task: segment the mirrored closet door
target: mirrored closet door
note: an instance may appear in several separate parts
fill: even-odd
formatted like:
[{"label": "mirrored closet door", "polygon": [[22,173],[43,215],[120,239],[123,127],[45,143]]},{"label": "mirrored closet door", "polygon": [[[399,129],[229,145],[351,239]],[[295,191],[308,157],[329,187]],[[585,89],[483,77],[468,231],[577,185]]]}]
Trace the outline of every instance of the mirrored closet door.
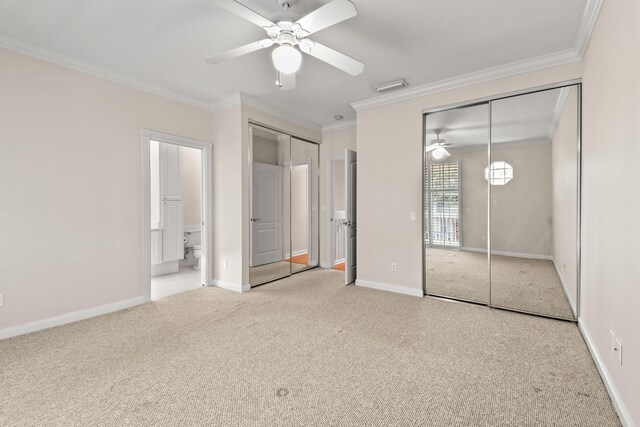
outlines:
[{"label": "mirrored closet door", "polygon": [[487,175],[491,188],[491,302],[492,306],[566,319],[574,319],[577,296],[578,153],[578,86],[571,86],[492,101],[491,146],[491,161]]},{"label": "mirrored closet door", "polygon": [[250,125],[251,154],[250,203],[250,237],[249,282],[252,287],[289,276],[298,272],[318,266],[319,242],[318,202],[319,198],[318,160],[319,156],[317,144],[293,138],[289,135],[257,125]]},{"label": "mirrored closet door", "polygon": [[484,103],[425,113],[424,170],[424,216],[425,294],[484,304],[499,308],[570,320],[576,320],[579,289],[579,136],[579,108],[580,86],[573,85],[491,100]]},{"label": "mirrored closet door", "polygon": [[425,278],[429,294],[485,304],[489,304],[489,264],[487,252],[488,230],[488,185],[483,176],[488,161],[489,135],[489,103],[432,113],[425,116],[424,187],[424,237],[426,269]]}]

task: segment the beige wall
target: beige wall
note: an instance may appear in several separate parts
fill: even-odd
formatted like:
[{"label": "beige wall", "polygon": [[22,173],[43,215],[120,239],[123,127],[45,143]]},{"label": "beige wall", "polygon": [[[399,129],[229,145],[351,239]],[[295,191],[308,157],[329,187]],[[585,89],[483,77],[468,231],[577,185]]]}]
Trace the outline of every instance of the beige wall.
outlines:
[{"label": "beige wall", "polygon": [[[637,243],[640,239],[640,191],[637,186],[640,181],[640,82],[640,2],[633,0],[611,0],[605,1],[584,59],[583,94],[583,111],[582,230],[581,323],[588,332],[623,402],[635,425],[640,425],[640,312],[638,308],[640,300],[640,266]],[[619,366],[614,353],[610,349],[610,330],[614,331],[623,344],[623,366]]]},{"label": "beige wall", "polygon": [[504,186],[491,186],[491,252],[503,252],[550,257],[552,252],[552,196],[551,145],[547,141],[537,144],[492,144],[491,153],[492,161],[506,161],[514,168],[514,178]]},{"label": "beige wall", "polygon": [[[447,91],[358,112],[357,119],[358,173],[358,249],[358,280],[384,283],[418,290],[422,289],[422,245],[421,241],[422,199],[422,110],[468,101],[488,96],[576,78],[581,76],[581,63],[572,63],[563,66],[555,67]],[[416,221],[409,221],[409,212],[417,212]],[[392,272],[390,266],[392,262],[397,263],[397,272]]]},{"label": "beige wall", "polygon": [[322,133],[322,143],[320,147],[320,153],[321,181],[320,190],[320,237],[321,265],[325,267],[329,268],[329,252],[328,244],[327,225],[329,217],[327,209],[328,183],[328,174],[327,169],[331,156],[344,156],[346,148],[356,151],[356,127],[345,129],[326,132]]},{"label": "beige wall", "polygon": [[[506,186],[492,186],[492,251],[533,256],[551,257],[552,228],[551,213],[551,146],[546,140],[531,144],[493,144],[492,149],[492,161],[507,161],[514,169],[514,177]],[[487,147],[447,148],[452,155],[445,162],[461,162],[461,236],[463,249],[485,251],[487,247],[487,182],[484,175],[487,164]]]},{"label": "beige wall", "polygon": [[0,329],[143,296],[142,147],[141,129],[145,128],[202,140],[211,140],[210,113],[173,101],[70,69],[9,51],[0,48],[0,192],[4,200],[0,207],[0,249],[1,275],[0,289],[4,294],[4,307],[0,309]]},{"label": "beige wall", "polygon": [[577,301],[577,253],[576,249],[577,213],[577,144],[578,136],[577,95],[578,91],[576,87],[568,89],[567,99],[553,134],[552,149],[553,192],[553,256],[555,265],[565,289],[571,305],[575,314]]},{"label": "beige wall", "polygon": [[201,150],[187,147],[182,147],[183,159],[183,192],[184,214],[184,224],[197,226],[201,225],[202,195]]},{"label": "beige wall", "polygon": [[254,134],[253,137],[253,143],[252,158],[254,162],[274,165],[283,164],[279,163],[278,142],[274,140],[269,140]]},{"label": "beige wall", "polygon": [[237,105],[214,111],[211,115],[212,138],[214,142],[213,155],[213,212],[214,232],[213,237],[214,259],[212,276],[216,284],[239,288],[242,282],[243,254],[243,220],[242,216],[243,190],[242,169],[244,164],[242,154],[241,105]]}]

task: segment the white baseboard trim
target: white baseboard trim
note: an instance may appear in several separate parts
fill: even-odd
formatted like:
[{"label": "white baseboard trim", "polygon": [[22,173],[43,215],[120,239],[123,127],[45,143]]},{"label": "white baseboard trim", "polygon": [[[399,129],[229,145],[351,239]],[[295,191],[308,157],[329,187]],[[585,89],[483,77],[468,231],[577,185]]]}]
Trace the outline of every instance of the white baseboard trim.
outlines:
[{"label": "white baseboard trim", "polygon": [[10,327],[0,330],[0,340],[55,327],[118,311],[145,303],[144,296],[140,296],[133,298],[86,309],[77,311],[24,324]]},{"label": "white baseboard trim", "polygon": [[577,317],[577,310],[575,304],[575,302],[571,300],[569,292],[560,270],[555,259],[556,258],[552,258],[552,261],[558,277],[560,281],[563,288],[571,309],[573,313],[574,317]]},{"label": "white baseboard trim", "polygon": [[413,296],[420,297],[424,297],[422,289],[418,289],[384,283],[363,280],[357,279],[355,283],[357,287],[358,286],[373,289],[391,292],[403,294]]},{"label": "white baseboard trim", "polygon": [[[492,256],[493,255],[523,258],[530,259],[551,260],[554,258],[550,255],[544,255],[534,254],[522,253],[503,251],[491,251]],[[468,247],[464,247],[460,250],[465,251],[483,253],[487,253],[487,249],[474,248]]]},{"label": "white baseboard trim", "polygon": [[578,322],[579,329],[590,352],[593,360],[608,392],[623,427],[636,427],[630,415],[620,397],[619,393],[604,364],[601,357],[594,344],[589,333],[580,318]]},{"label": "white baseboard trim", "polygon": [[250,285],[244,285],[244,286],[238,283],[224,282],[226,281],[216,280],[212,280],[210,285],[215,286],[224,289],[236,292],[246,292],[250,290]]}]

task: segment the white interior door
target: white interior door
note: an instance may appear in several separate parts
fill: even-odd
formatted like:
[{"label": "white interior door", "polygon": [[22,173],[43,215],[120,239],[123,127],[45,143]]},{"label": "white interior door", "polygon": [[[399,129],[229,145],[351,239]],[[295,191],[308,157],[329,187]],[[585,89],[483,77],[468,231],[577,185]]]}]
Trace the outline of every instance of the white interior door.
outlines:
[{"label": "white interior door", "polygon": [[252,169],[252,202],[251,225],[251,253],[250,266],[253,267],[283,260],[283,174],[281,166],[259,163],[254,161]]},{"label": "white interior door", "polygon": [[356,279],[356,220],[357,216],[356,212],[357,156],[356,152],[346,148],[345,157],[345,178],[346,210],[345,214],[346,224],[346,235],[345,266],[345,284],[353,283]]}]

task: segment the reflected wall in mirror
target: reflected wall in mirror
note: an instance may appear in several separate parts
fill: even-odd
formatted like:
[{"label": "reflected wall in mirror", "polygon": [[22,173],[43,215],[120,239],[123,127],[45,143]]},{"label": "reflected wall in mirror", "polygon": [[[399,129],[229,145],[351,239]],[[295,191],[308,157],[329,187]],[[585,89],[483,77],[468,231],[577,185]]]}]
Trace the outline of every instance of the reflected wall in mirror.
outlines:
[{"label": "reflected wall in mirror", "polygon": [[488,185],[484,177],[484,171],[488,163],[489,133],[489,103],[426,114],[425,118],[424,165],[424,206],[425,286],[427,294],[489,304],[488,226]]},{"label": "reflected wall in mirror", "polygon": [[491,305],[504,308],[561,318],[575,319],[577,295],[578,145],[578,86],[571,86],[492,101],[491,165],[486,172],[486,178],[491,184]]},{"label": "reflected wall in mirror", "polygon": [[290,136],[252,125],[250,131],[251,146],[250,227],[250,248],[249,283],[253,286],[291,275],[291,269],[289,260],[290,248],[289,230],[290,226],[290,205],[289,192],[291,176],[290,165]]},{"label": "reflected wall in mirror", "polygon": [[319,145],[293,138],[291,142],[291,185],[290,189],[291,207],[291,254],[289,258],[291,262],[292,273],[302,271],[319,265],[319,213],[318,209],[319,199]]}]

